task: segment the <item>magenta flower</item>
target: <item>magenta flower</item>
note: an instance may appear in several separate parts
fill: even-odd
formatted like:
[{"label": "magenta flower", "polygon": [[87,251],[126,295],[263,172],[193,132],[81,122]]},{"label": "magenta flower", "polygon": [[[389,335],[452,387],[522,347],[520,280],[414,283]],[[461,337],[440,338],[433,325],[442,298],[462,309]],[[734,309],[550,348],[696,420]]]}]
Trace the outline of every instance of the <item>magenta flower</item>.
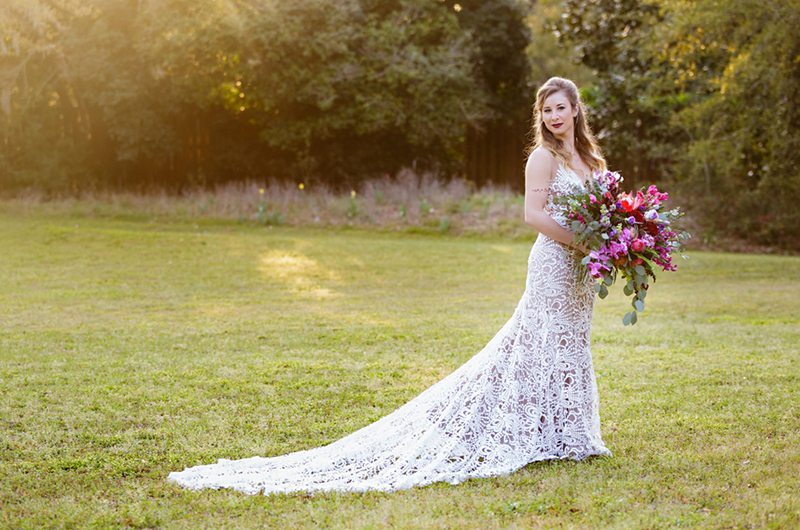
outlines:
[{"label": "magenta flower", "polygon": [[610,268],[606,266],[601,263],[591,261],[587,263],[587,267],[591,275],[595,278],[600,278],[604,276],[604,272],[609,272]]},{"label": "magenta flower", "polygon": [[653,185],[650,185],[647,190],[647,194],[651,196],[655,205],[668,199],[669,197],[668,193],[663,193],[658,190],[657,186]]},{"label": "magenta flower", "polygon": [[615,242],[613,241],[609,243],[609,252],[613,258],[616,258],[626,256],[628,252],[628,246],[626,242]]},{"label": "magenta flower", "polygon": [[633,235],[634,235],[630,228],[624,228],[623,227],[621,236],[622,240],[628,243],[633,239]]}]

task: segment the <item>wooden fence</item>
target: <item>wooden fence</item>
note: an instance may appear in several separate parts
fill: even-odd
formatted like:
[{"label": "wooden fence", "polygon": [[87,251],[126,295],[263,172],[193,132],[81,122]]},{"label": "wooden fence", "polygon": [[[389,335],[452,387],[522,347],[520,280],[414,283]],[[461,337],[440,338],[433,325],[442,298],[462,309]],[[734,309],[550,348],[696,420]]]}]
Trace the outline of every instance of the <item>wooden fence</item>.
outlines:
[{"label": "wooden fence", "polygon": [[526,160],[524,152],[528,142],[529,123],[525,119],[511,124],[499,123],[492,123],[484,126],[482,130],[469,128],[466,136],[465,171],[466,177],[480,186],[488,182],[508,185],[513,189],[520,192],[524,191],[524,168]]}]

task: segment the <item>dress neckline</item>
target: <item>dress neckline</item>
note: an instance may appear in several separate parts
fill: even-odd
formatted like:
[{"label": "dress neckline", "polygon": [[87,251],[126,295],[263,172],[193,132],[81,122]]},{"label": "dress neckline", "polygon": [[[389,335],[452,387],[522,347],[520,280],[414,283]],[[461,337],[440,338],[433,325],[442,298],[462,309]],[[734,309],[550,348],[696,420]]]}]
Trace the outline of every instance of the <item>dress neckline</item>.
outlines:
[{"label": "dress neckline", "polygon": [[572,174],[583,186],[585,188],[592,179],[591,170],[589,178],[585,179],[579,175],[576,171],[562,163],[558,166],[567,172]]}]

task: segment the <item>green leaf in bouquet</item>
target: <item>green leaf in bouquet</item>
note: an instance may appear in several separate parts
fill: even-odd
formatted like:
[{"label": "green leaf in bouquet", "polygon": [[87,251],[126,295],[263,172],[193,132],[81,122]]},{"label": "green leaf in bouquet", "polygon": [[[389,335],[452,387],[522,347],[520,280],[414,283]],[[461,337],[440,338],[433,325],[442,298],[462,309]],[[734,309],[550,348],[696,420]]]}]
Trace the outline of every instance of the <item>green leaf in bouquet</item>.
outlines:
[{"label": "green leaf in bouquet", "polygon": [[643,289],[642,289],[638,291],[637,294],[638,299],[644,301],[645,298],[647,294],[647,290]]},{"label": "green leaf in bouquet", "polygon": [[603,283],[608,286],[610,286],[613,284],[614,280],[615,279],[611,276],[608,276],[604,278]]},{"label": "green leaf in bouquet", "polygon": [[606,297],[609,293],[608,289],[604,283],[600,283],[600,289],[598,293],[599,297],[602,299]]},{"label": "green leaf in bouquet", "polygon": [[634,269],[637,275],[645,275],[645,268],[641,265],[637,265]]},{"label": "green leaf in bouquet", "polygon": [[629,296],[634,293],[632,292],[634,291],[632,287],[630,286],[630,282],[623,287],[623,293],[627,296]]},{"label": "green leaf in bouquet", "polygon": [[578,221],[572,221],[571,226],[572,230],[577,232],[578,231],[582,228],[582,223]]},{"label": "green leaf in bouquet", "polygon": [[631,315],[635,313],[632,312],[628,312],[627,314],[626,312],[623,318],[623,324],[626,325],[626,326],[631,324],[631,319],[632,319]]},{"label": "green leaf in bouquet", "polygon": [[593,288],[596,293],[599,293],[603,284],[601,283],[595,283],[594,285],[593,283]]},{"label": "green leaf in bouquet", "polygon": [[641,312],[644,311],[644,303],[641,299],[638,299],[634,300],[633,305],[637,311]]}]

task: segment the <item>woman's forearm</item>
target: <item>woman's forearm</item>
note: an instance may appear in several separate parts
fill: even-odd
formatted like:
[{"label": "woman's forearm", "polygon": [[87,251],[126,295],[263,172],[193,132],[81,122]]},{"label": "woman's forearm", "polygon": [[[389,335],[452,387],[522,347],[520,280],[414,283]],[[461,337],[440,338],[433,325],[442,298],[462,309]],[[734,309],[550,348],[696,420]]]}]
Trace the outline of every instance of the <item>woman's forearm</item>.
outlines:
[{"label": "woman's forearm", "polygon": [[578,248],[585,251],[585,247],[577,245],[574,239],[576,234],[562,227],[546,213],[541,210],[536,212],[526,212],[524,222],[543,234],[554,240],[558,241],[566,245],[574,248]]}]

